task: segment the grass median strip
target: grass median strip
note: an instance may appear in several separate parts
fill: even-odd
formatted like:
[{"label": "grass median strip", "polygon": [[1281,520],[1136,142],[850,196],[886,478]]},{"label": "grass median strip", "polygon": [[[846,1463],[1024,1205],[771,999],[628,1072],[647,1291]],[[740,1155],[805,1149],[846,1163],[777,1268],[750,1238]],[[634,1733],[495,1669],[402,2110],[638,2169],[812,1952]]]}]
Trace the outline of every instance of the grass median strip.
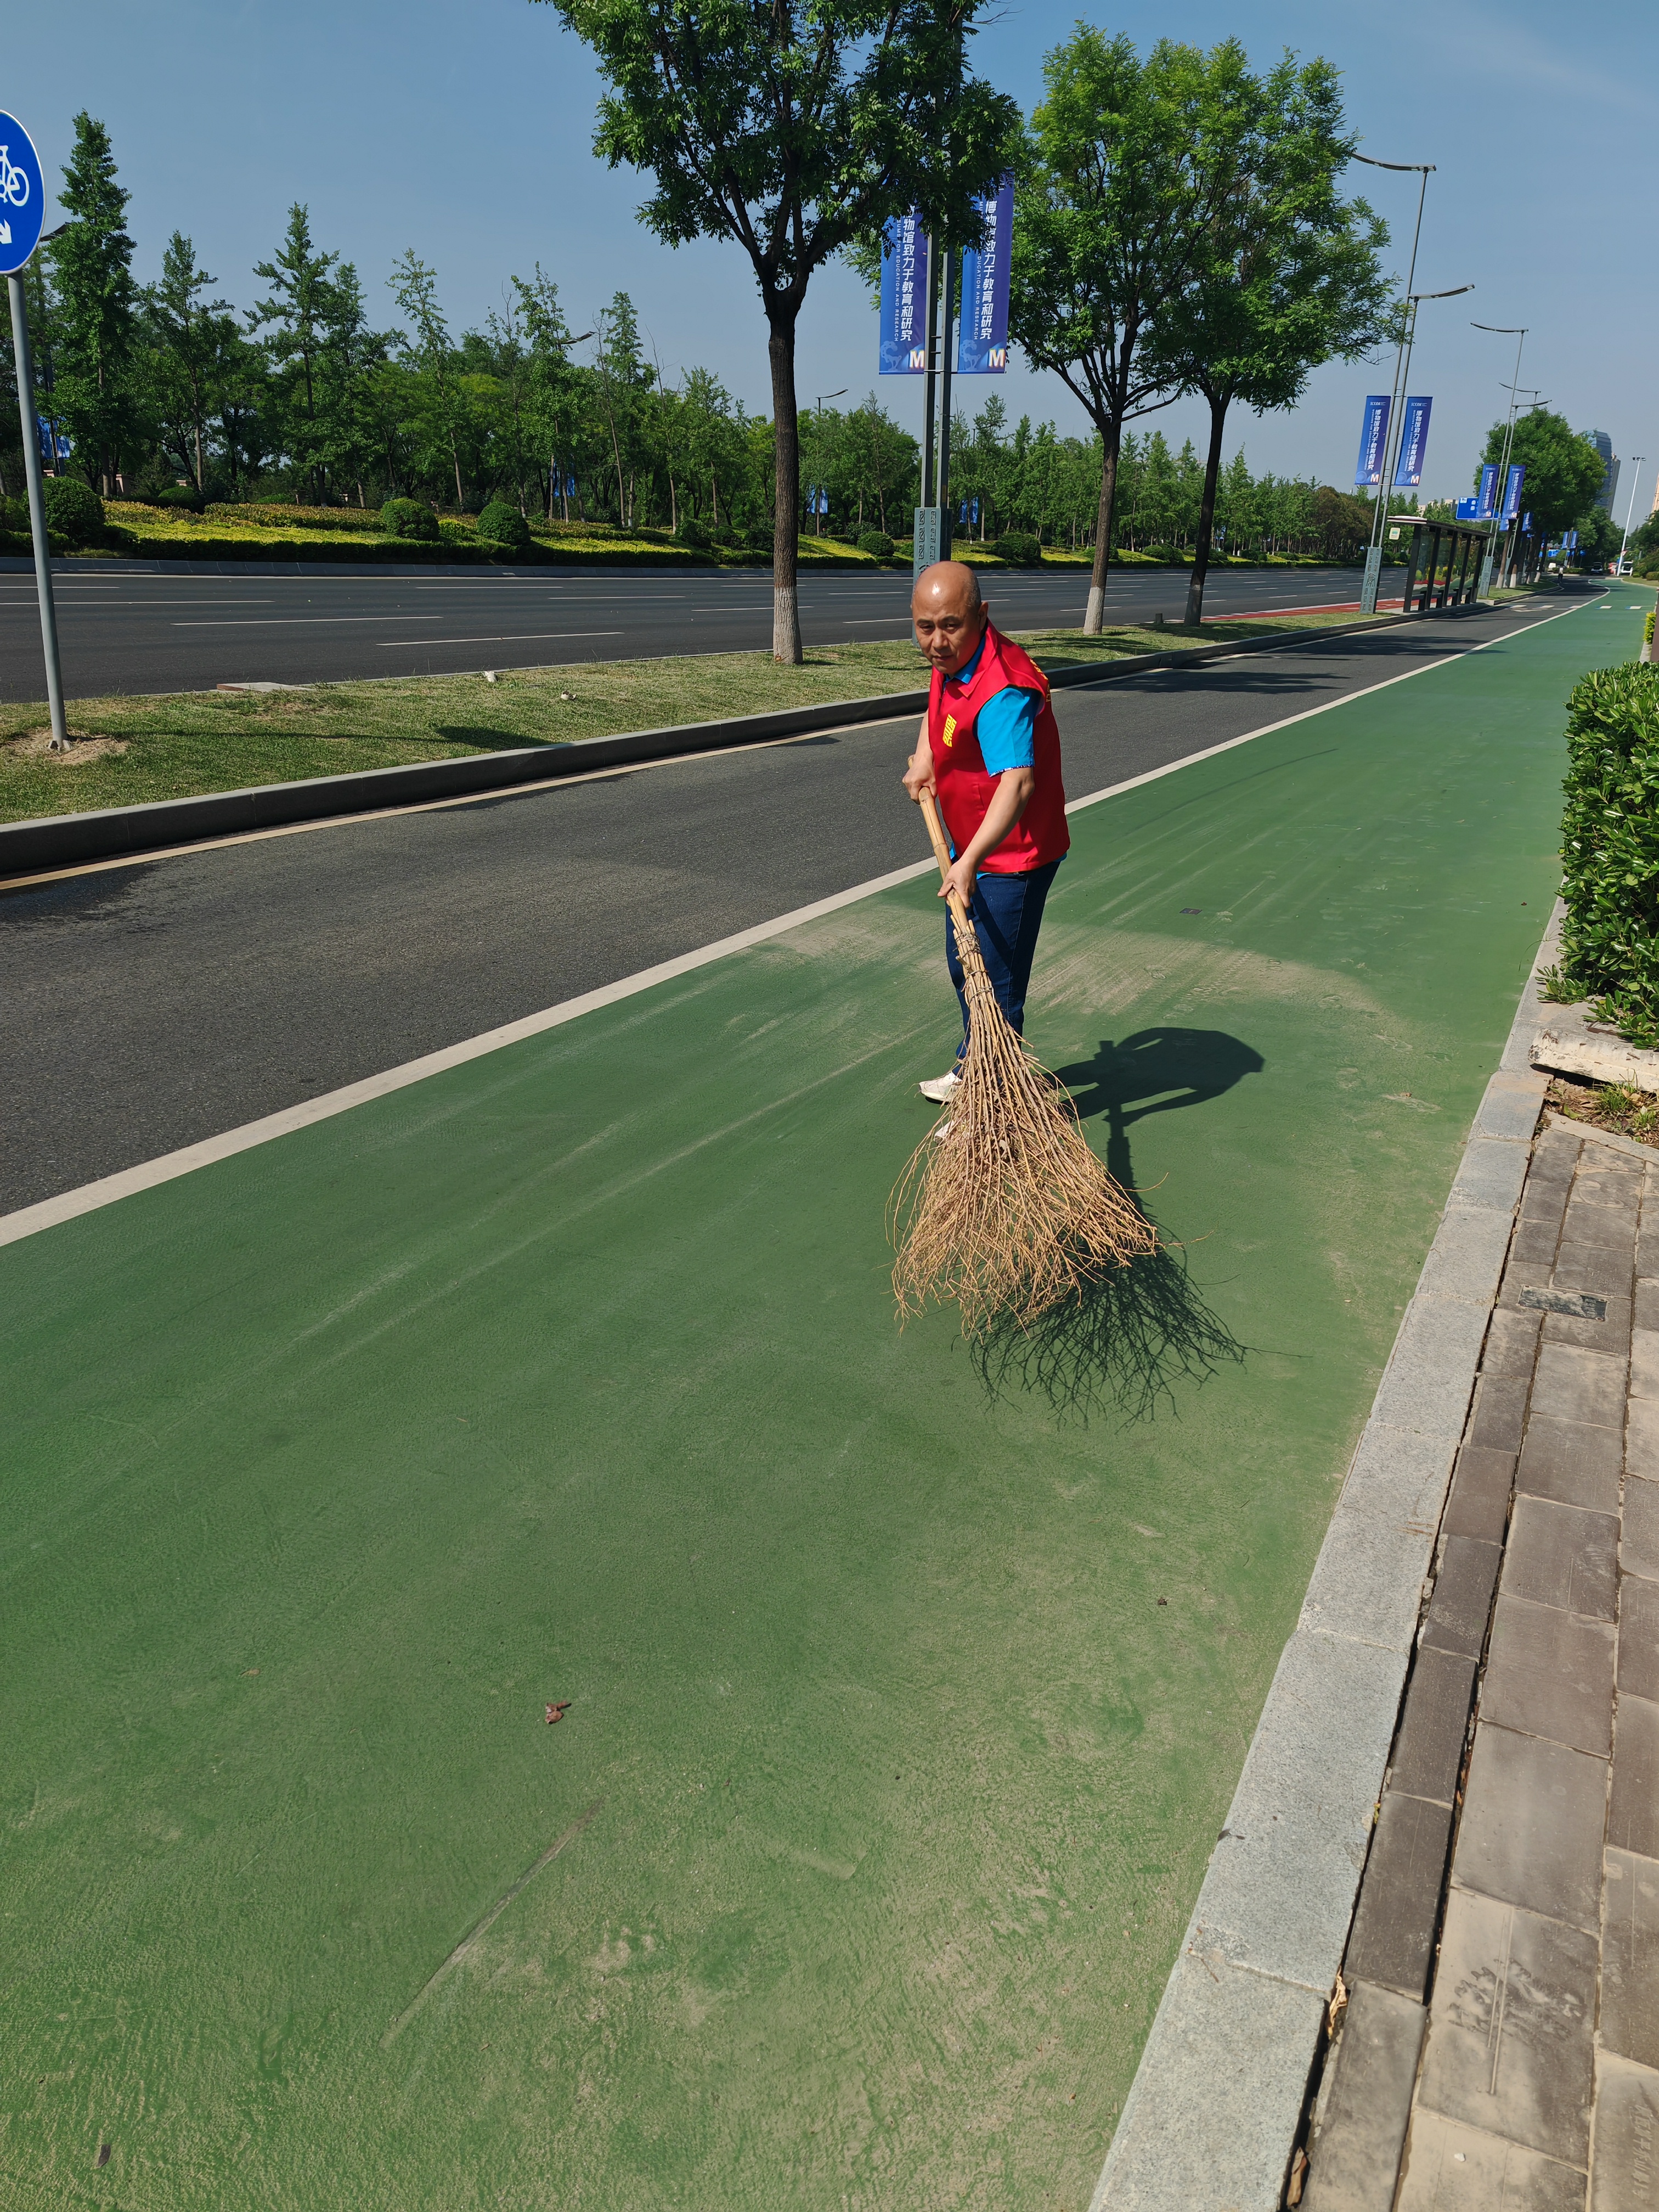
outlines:
[{"label": "grass median strip", "polygon": [[[637,729],[667,726],[920,688],[926,665],[906,638],[813,647],[800,667],[780,666],[761,652],[577,663],[467,675],[424,676],[255,692],[204,691],[75,700],[69,720],[78,742],[66,756],[47,750],[44,702],[0,708],[0,821],[30,819],[537,744],[556,745]],[[1060,629],[1024,634],[1042,664],[1054,668],[1137,654],[1327,626],[1344,617],[1294,617],[1275,622],[1206,623],[1201,633],[1124,625],[1093,637]]]}]

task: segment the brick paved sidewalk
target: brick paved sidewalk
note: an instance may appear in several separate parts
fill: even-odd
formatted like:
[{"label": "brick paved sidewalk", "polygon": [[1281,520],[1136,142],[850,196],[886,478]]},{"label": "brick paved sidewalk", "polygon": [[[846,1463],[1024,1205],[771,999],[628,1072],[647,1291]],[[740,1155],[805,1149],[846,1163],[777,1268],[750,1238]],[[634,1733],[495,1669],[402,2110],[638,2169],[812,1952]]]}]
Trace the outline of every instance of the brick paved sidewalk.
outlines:
[{"label": "brick paved sidewalk", "polygon": [[1659,2202],[1659,1156],[1557,1121],[1537,1139],[1443,1521],[1432,1579],[1343,1968],[1347,2000],[1313,2109],[1303,2203],[1315,2212],[1638,2212]]}]

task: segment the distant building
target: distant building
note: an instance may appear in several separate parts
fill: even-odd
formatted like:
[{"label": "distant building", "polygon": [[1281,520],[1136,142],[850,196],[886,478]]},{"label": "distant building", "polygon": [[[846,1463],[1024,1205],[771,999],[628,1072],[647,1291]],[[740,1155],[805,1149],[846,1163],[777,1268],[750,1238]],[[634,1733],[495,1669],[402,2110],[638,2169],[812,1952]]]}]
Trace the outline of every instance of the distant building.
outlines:
[{"label": "distant building", "polygon": [[1603,462],[1604,474],[1601,486],[1595,495],[1594,503],[1611,514],[1616,495],[1620,465],[1619,458],[1614,454],[1610,435],[1598,428],[1587,434]]}]

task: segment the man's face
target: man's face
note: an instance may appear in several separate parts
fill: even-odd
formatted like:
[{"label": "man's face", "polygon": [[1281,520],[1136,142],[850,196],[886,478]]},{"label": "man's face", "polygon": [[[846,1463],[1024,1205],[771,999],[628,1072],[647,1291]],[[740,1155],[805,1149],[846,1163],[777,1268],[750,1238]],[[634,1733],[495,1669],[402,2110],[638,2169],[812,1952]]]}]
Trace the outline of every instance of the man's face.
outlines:
[{"label": "man's face", "polygon": [[932,665],[947,676],[955,674],[973,655],[983,631],[984,609],[971,605],[973,577],[961,564],[943,562],[925,571],[918,581],[912,599],[912,617],[917,643]]}]

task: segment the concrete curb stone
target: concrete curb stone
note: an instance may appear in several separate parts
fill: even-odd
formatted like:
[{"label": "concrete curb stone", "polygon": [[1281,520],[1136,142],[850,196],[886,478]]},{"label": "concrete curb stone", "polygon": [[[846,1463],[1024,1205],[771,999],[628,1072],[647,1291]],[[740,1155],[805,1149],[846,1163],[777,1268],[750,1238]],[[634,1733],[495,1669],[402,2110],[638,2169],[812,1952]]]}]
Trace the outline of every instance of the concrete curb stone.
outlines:
[{"label": "concrete curb stone", "polygon": [[[1553,960],[1562,910],[1555,909],[1499,1062],[1479,1107],[1440,1227],[1403,1320],[1316,1562],[1297,1630],[1285,1648],[1091,2205],[1100,2212],[1277,2212],[1323,2025],[1323,2009],[1301,2014],[1286,1999],[1291,1984],[1322,2001],[1333,1990],[1348,1936],[1443,1511],[1547,1083],[1529,1066],[1537,972]],[[1448,1535],[1442,1545],[1441,1611],[1455,1598],[1446,1566],[1496,1571],[1496,1544]],[[1415,2052],[1423,2007],[1410,2005],[1378,2046]],[[1457,1650],[1456,1625],[1449,1618],[1436,1648]],[[1248,2125],[1239,2116],[1236,2090],[1248,2081]]]}]

